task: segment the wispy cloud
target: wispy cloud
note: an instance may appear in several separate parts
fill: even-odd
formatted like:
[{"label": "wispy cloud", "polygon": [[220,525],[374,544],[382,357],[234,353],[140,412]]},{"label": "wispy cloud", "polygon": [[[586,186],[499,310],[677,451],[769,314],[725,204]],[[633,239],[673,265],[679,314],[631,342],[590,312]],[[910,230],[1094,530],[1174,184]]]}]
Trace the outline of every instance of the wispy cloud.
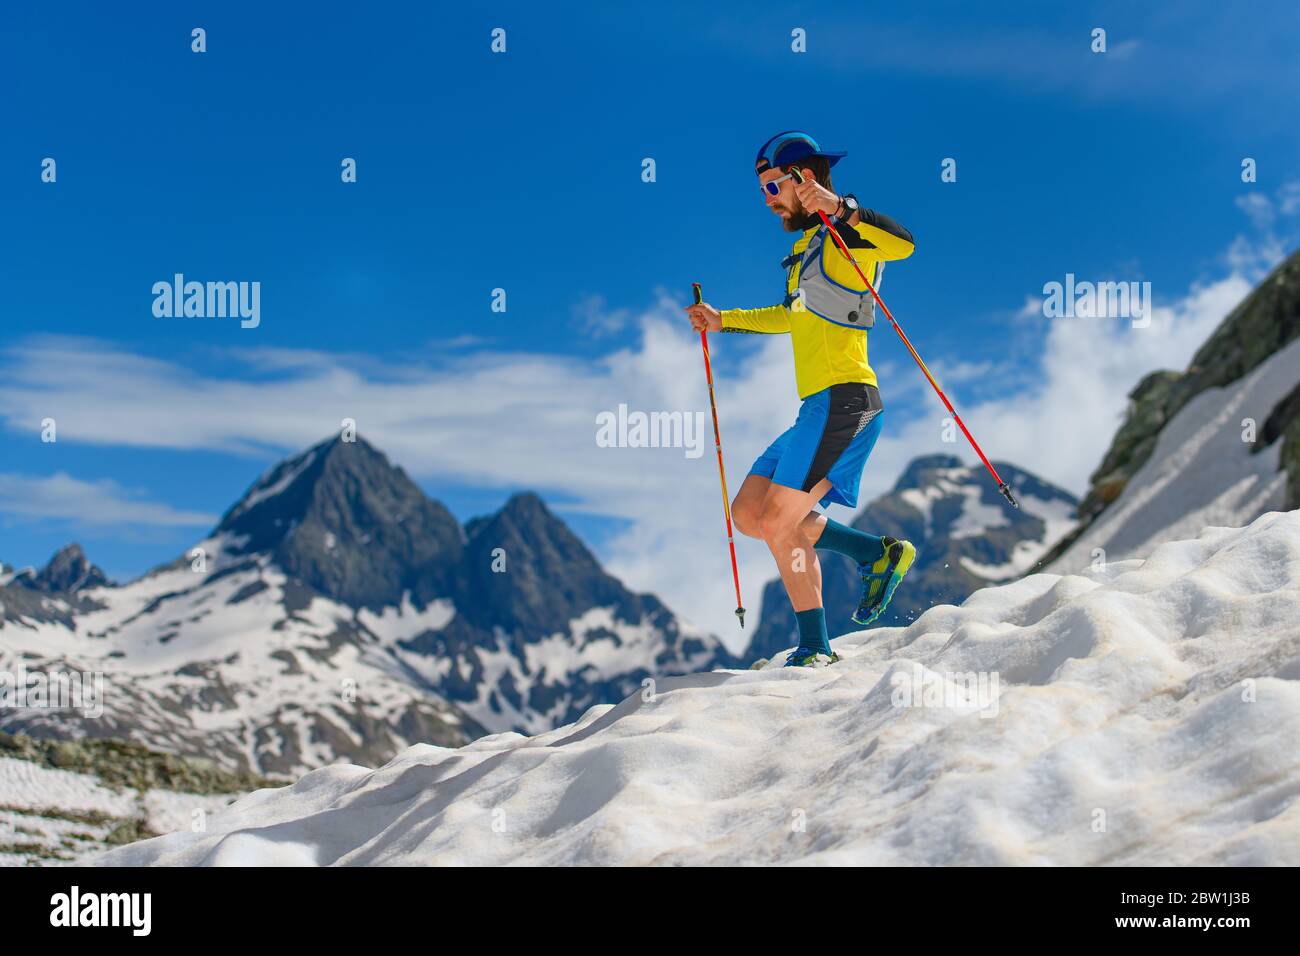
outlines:
[{"label": "wispy cloud", "polygon": [[573,315],[580,330],[588,334],[598,336],[612,335],[626,330],[635,317],[631,309],[611,307],[603,296],[593,294],[582,297],[573,309]]},{"label": "wispy cloud", "polygon": [[[739,32],[730,18],[720,19],[711,27],[717,41],[725,38],[732,53],[747,60],[788,58],[791,26],[806,29],[810,64],[859,78],[868,72],[892,77],[933,76],[1013,89],[1027,95],[1068,96],[1090,101],[1155,101],[1184,109],[1204,110],[1206,102],[1268,103],[1278,90],[1294,88],[1300,80],[1300,64],[1286,43],[1262,43],[1250,19],[1223,5],[1201,4],[1177,9],[1149,8],[1128,3],[1101,3],[1084,12],[1067,7],[1055,12],[1033,3],[1010,22],[965,3],[946,10],[909,10],[899,15],[884,15],[866,5],[855,10],[822,8],[751,15],[752,28]],[[1293,3],[1261,8],[1259,15],[1275,25],[1274,36],[1292,35],[1300,20]],[[1106,30],[1106,52],[1093,52],[1093,29]],[[1224,115],[1219,121],[1232,123],[1236,115]]]},{"label": "wispy cloud", "polygon": [[1257,281],[1300,240],[1300,224],[1295,220],[1300,213],[1300,181],[1290,180],[1271,193],[1262,189],[1243,194],[1236,199],[1236,203],[1252,224],[1253,232],[1238,234],[1227,249],[1226,260],[1233,270]]},{"label": "wispy cloud", "polygon": [[111,479],[84,482],[61,471],[47,476],[7,473],[0,473],[0,512],[21,520],[66,520],[80,527],[105,528],[118,526],[141,527],[210,527],[218,519],[210,513],[178,510],[165,503],[147,500],[145,492],[124,487]]}]

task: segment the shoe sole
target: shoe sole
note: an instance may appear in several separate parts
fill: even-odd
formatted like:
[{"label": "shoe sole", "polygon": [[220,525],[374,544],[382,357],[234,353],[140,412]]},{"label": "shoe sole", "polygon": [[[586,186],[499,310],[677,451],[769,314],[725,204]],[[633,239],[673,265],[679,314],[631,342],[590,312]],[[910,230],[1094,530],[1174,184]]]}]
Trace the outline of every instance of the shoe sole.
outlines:
[{"label": "shoe sole", "polygon": [[850,618],[853,622],[862,626],[868,626],[880,617],[887,608],[897,587],[915,560],[916,552],[915,546],[907,541],[901,541],[903,548],[903,554],[892,570],[883,595],[880,601],[866,619],[859,619],[857,610]]},{"label": "shoe sole", "polygon": [[788,661],[782,667],[804,667],[808,668],[815,667],[825,667],[838,662],[842,659],[836,653],[832,651],[831,659],[825,664],[816,663],[812,660],[802,664],[793,664]]}]

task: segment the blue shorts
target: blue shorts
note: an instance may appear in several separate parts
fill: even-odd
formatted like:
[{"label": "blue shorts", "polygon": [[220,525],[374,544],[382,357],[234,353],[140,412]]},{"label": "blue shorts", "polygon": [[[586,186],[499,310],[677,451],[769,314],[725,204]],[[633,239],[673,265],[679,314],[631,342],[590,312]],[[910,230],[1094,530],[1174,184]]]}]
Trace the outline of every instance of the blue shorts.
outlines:
[{"label": "blue shorts", "polygon": [[775,440],[754,463],[749,473],[770,479],[775,484],[808,492],[825,477],[833,485],[819,503],[837,503],[856,508],[861,474],[882,427],[883,405],[876,387],[862,382],[834,385],[803,400],[795,423]]}]

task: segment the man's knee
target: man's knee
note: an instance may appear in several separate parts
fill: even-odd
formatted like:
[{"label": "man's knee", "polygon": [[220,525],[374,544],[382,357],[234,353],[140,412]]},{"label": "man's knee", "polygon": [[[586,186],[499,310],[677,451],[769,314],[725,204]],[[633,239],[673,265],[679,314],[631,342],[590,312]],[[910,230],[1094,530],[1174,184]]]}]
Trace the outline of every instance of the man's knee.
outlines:
[{"label": "man's knee", "polygon": [[759,508],[761,504],[738,494],[731,507],[732,520],[735,527],[741,534],[756,538],[761,537]]},{"label": "man's knee", "polygon": [[797,527],[797,521],[792,524],[787,515],[783,514],[780,509],[768,507],[758,517],[758,532],[757,536],[769,542],[781,540],[789,536]]}]

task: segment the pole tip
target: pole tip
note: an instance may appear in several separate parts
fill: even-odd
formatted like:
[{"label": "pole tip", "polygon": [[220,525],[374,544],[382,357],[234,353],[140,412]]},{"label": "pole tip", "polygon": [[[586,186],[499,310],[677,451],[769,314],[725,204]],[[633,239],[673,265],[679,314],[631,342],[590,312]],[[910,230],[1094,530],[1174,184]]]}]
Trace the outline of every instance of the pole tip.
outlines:
[{"label": "pole tip", "polygon": [[743,630],[744,626],[744,618],[746,611],[744,607],[738,607],[735,612],[739,620],[740,626]]},{"label": "pole tip", "polygon": [[1004,497],[1013,508],[1019,509],[1019,505],[1009,485],[1005,481],[998,484],[998,489]]}]

